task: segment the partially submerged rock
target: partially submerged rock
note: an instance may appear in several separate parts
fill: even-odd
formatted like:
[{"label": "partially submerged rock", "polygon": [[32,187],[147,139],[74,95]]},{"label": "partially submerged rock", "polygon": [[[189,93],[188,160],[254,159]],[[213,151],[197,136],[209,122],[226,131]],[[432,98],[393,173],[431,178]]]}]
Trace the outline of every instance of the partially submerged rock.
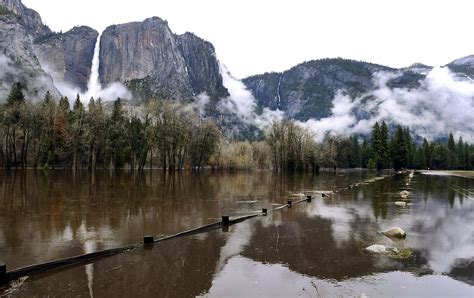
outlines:
[{"label": "partially submerged rock", "polygon": [[390,247],[383,245],[378,244],[374,244],[366,248],[365,249],[371,252],[381,254],[398,254],[399,252],[399,250],[398,249],[394,247]]},{"label": "partially submerged rock", "polygon": [[381,232],[381,234],[382,234],[390,238],[403,239],[405,239],[407,234],[406,233],[405,231],[398,227],[393,227],[389,229]]},{"label": "partially submerged rock", "polygon": [[400,196],[404,199],[408,198],[409,194],[409,192],[407,191],[401,191],[400,194]]},{"label": "partially submerged rock", "polygon": [[412,254],[413,253],[412,249],[408,248],[396,249],[398,248],[378,244],[374,244],[364,249],[372,253],[387,255],[388,257],[396,259],[405,259],[409,258]]}]

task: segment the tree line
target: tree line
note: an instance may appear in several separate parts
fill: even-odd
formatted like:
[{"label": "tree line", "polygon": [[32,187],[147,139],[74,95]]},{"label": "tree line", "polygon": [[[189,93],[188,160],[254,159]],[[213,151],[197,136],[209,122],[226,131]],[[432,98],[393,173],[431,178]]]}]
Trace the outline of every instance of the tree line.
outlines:
[{"label": "tree line", "polygon": [[[382,169],[383,168],[393,168],[397,170],[404,168],[417,169],[447,169],[452,170],[456,169],[465,170],[470,170],[474,169],[474,146],[466,142],[460,137],[456,143],[451,132],[447,138],[447,142],[435,141],[430,142],[425,138],[417,144],[412,138],[409,128],[398,125],[389,140],[387,126],[385,122],[381,124],[375,123],[372,130],[370,147],[365,143],[366,151],[365,159],[361,157],[361,166],[365,165],[370,168]],[[364,143],[361,150],[364,151]]]},{"label": "tree line", "polygon": [[140,107],[125,106],[120,98],[111,103],[91,98],[86,106],[78,95],[71,106],[68,97],[63,97],[57,102],[48,91],[42,99],[35,104],[24,97],[21,85],[17,83],[12,88],[4,104],[0,104],[0,167],[8,169],[21,168],[110,169],[129,168],[133,169],[160,168],[172,171],[187,169],[198,170],[205,166],[215,169],[237,170],[270,169],[284,172],[299,171],[318,171],[320,167],[333,168],[365,168],[384,169],[388,168],[441,169],[474,169],[474,147],[460,138],[456,143],[451,133],[445,142],[429,142],[425,139],[418,143],[413,140],[409,128],[396,127],[391,135],[385,122],[374,124],[370,139],[360,140],[358,136],[345,137],[328,134],[322,143],[316,143],[314,134],[290,119],[273,122],[265,132],[262,140],[253,142],[228,139],[217,127],[212,120],[202,118],[193,106],[174,101],[150,101]]},{"label": "tree line", "polygon": [[111,104],[91,98],[86,108],[78,94],[71,108],[68,97],[62,97],[57,103],[48,91],[42,100],[35,104],[26,100],[20,84],[15,84],[11,90],[5,103],[0,106],[0,166],[8,169],[30,167],[80,169],[113,168],[123,168],[142,169],[146,166],[152,167],[159,166],[168,170],[182,169],[185,164],[198,169],[207,164],[210,156],[214,152],[220,138],[220,132],[212,121],[206,121],[199,118],[195,110],[176,102],[160,101],[152,101],[139,111],[127,110],[119,98]]}]

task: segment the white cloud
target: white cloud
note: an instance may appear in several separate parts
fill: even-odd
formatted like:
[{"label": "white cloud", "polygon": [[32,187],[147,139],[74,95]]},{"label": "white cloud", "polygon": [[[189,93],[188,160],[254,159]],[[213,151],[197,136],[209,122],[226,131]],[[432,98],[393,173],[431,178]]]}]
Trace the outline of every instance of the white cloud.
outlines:
[{"label": "white cloud", "polygon": [[[358,98],[352,99],[338,92],[333,101],[332,116],[318,120],[310,120],[302,124],[315,133],[318,140],[322,140],[325,134],[331,132],[346,135],[354,133],[369,134],[376,121],[384,121],[409,127],[414,133],[431,140],[437,137],[446,136],[452,132],[456,138],[461,137],[470,142],[474,142],[474,83],[469,80],[458,78],[446,68],[435,67],[421,83],[420,87],[412,89],[400,88],[391,89],[386,83],[395,75],[381,72],[374,75],[375,90]],[[358,119],[357,115],[362,112],[371,116],[366,119]],[[373,100],[364,101],[369,95],[373,96]]]},{"label": "white cloud", "polygon": [[257,105],[256,99],[250,91],[245,86],[242,81],[232,76],[226,66],[220,63],[220,72],[223,79],[223,84],[228,90],[230,95],[226,98],[221,99],[219,103],[218,109],[232,113],[239,117],[240,120],[246,123],[256,125],[258,128],[263,129],[269,127],[272,121],[283,119],[284,112],[277,110],[271,110],[267,108],[263,110],[261,115],[257,115],[256,111]]}]

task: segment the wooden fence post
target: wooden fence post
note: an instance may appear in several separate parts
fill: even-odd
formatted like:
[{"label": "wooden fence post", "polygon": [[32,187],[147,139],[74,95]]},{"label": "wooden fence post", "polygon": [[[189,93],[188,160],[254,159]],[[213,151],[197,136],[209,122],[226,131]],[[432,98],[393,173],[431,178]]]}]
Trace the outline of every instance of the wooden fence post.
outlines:
[{"label": "wooden fence post", "polygon": [[146,245],[150,245],[154,244],[154,238],[155,237],[151,236],[147,235],[149,236],[144,236],[143,239],[144,244]]},{"label": "wooden fence post", "polygon": [[7,275],[6,264],[4,262],[0,262],[0,285],[7,283]]},{"label": "wooden fence post", "polygon": [[222,222],[224,226],[226,226],[230,224],[230,221],[229,216],[222,216]]}]

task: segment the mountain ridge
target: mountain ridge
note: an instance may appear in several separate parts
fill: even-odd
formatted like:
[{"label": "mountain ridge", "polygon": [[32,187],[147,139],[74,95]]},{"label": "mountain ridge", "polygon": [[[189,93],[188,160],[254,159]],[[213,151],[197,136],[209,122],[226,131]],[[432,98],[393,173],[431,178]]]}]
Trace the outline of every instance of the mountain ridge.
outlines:
[{"label": "mountain ridge", "polygon": [[[117,82],[123,84],[131,90],[134,99],[130,104],[139,105],[149,100],[180,100],[202,104],[203,116],[213,118],[220,126],[234,132],[246,127],[253,133],[257,123],[254,118],[272,115],[294,119],[302,122],[333,118],[337,97],[344,96],[353,99],[344,101],[348,105],[376,102],[374,92],[381,88],[380,79],[384,76],[383,86],[389,93],[399,89],[406,92],[425,88],[428,75],[437,68],[419,62],[403,68],[395,68],[373,63],[340,58],[326,58],[302,62],[284,71],[252,75],[240,81],[232,77],[230,73],[223,73],[224,66],[218,61],[213,44],[189,32],[177,35],[171,31],[166,20],[154,16],[145,20],[108,26],[100,35],[99,68],[98,75],[103,87],[113,86]],[[85,95],[91,75],[92,62],[99,32],[87,26],[77,26],[64,33],[53,32],[42,23],[40,14],[23,6],[20,0],[0,0],[0,4],[7,9],[0,19],[0,50],[7,54],[0,57],[0,64],[6,64],[5,71],[0,74],[0,94],[4,98],[13,83],[18,80],[25,85],[28,97],[38,99],[49,89],[55,98],[62,96],[55,86],[63,83],[74,87],[73,91]],[[461,79],[472,80],[474,76],[474,55],[454,60],[444,66]],[[371,112],[368,106],[349,110],[348,120],[369,117]],[[427,102],[424,98],[416,109],[421,109]],[[243,110],[248,115],[241,115]]]}]

